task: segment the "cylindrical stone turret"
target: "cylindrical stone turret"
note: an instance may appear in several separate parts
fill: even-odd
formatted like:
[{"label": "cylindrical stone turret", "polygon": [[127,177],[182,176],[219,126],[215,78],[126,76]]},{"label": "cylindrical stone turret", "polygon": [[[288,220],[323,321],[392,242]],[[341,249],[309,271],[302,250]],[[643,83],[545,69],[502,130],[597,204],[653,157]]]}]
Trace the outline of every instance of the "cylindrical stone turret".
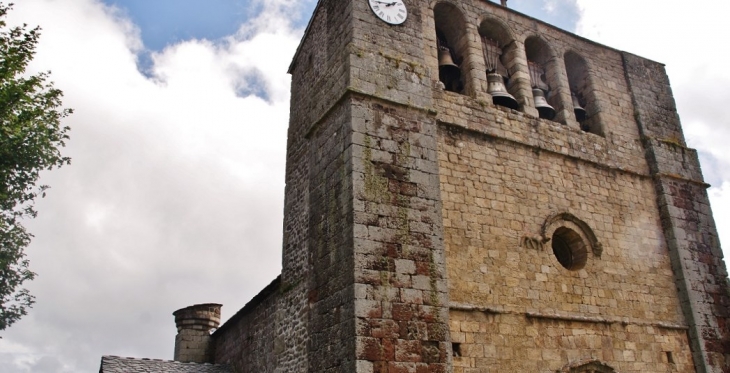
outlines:
[{"label": "cylindrical stone turret", "polygon": [[201,363],[210,362],[212,357],[211,334],[211,330],[216,329],[220,323],[220,318],[221,304],[199,304],[177,310],[173,314],[178,332],[175,339],[174,360],[182,362],[190,362]]}]

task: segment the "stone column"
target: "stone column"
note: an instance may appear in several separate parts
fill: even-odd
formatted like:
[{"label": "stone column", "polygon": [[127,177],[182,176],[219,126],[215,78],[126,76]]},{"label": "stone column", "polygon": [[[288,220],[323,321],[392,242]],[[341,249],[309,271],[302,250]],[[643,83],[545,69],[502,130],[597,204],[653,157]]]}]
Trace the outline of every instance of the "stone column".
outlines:
[{"label": "stone column", "polygon": [[504,57],[503,62],[510,74],[510,81],[508,89],[511,94],[516,98],[520,105],[520,110],[535,117],[539,116],[538,112],[534,104],[534,99],[532,93],[530,78],[524,44],[517,41],[515,41],[503,48]]},{"label": "stone column", "polygon": [[565,68],[565,64],[562,56],[557,55],[548,61],[546,68],[548,81],[553,91],[551,97],[548,98],[549,103],[556,109],[556,116],[553,121],[568,125],[579,130],[580,125],[575,118],[571,94],[567,72]]}]

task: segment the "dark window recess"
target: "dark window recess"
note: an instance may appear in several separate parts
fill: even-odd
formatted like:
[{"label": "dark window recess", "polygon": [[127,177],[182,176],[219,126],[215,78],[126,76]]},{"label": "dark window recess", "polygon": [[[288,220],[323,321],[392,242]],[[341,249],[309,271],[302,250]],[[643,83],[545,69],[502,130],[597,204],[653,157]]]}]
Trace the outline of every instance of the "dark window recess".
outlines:
[{"label": "dark window recess", "polygon": [[461,62],[459,58],[455,56],[453,49],[449,45],[442,33],[437,29],[437,38],[439,70],[439,80],[443,83],[446,90],[459,93],[463,91],[463,85],[461,77],[461,70],[457,61]]},{"label": "dark window recess", "polygon": [[468,54],[469,44],[469,39],[467,35],[465,18],[459,9],[452,4],[445,2],[440,2],[434,6],[434,23],[436,35],[436,42],[439,71],[439,79],[445,90],[461,94],[474,91],[470,84],[468,63],[464,57]]},{"label": "dark window recess", "polygon": [[557,113],[561,111],[562,107],[558,93],[555,89],[558,85],[557,78],[558,74],[555,63],[554,54],[548,44],[540,36],[530,36],[525,41],[525,52],[528,62],[528,67],[534,106],[537,110],[540,118],[551,120],[555,120]]},{"label": "dark window recess", "polygon": [[569,228],[564,227],[560,227],[553,233],[552,240],[552,245],[553,253],[561,265],[565,268],[572,271],[579,270],[585,267],[587,260],[587,248],[580,235],[576,232]]},{"label": "dark window recess", "polygon": [[459,343],[452,343],[452,356],[456,357],[460,357],[462,356],[461,351],[461,344]]},{"label": "dark window recess", "polygon": [[567,51],[564,56],[565,66],[568,77],[574,115],[576,120],[580,123],[580,127],[583,131],[592,133],[603,136],[603,129],[599,121],[597,113],[597,108],[595,104],[595,94],[586,61],[583,57],[572,51]]}]

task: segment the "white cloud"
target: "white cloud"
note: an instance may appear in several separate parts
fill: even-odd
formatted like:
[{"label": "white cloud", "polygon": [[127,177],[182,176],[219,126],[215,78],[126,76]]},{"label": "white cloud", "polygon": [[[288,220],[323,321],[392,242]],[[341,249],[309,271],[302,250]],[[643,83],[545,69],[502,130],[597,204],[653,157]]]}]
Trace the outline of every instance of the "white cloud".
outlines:
[{"label": "white cloud", "polygon": [[559,10],[559,3],[558,5],[559,0],[545,0],[543,5],[543,9],[547,12],[549,13],[553,13]]},{"label": "white cloud", "polygon": [[[76,109],[66,123],[72,127],[71,140],[63,154],[73,157],[73,165],[44,174],[42,182],[52,186],[47,198],[38,202],[39,217],[26,225],[36,236],[27,253],[39,278],[27,285],[38,300],[31,313],[4,333],[0,345],[0,364],[5,372],[28,372],[95,371],[103,354],[171,359],[175,330],[171,311],[194,303],[215,302],[224,303],[224,318],[230,316],[279,273],[280,264],[284,158],[289,99],[289,78],[286,71],[302,32],[292,28],[280,6],[291,6],[286,2],[265,4],[261,16],[236,35],[215,43],[204,40],[188,40],[153,54],[149,78],[137,70],[137,55],[143,48],[137,28],[119,12],[94,0],[23,0],[10,15],[10,23],[42,24],[43,35],[30,71],[52,70],[52,79],[65,94],[64,105]],[[237,93],[249,91],[263,94],[242,96]]]}]

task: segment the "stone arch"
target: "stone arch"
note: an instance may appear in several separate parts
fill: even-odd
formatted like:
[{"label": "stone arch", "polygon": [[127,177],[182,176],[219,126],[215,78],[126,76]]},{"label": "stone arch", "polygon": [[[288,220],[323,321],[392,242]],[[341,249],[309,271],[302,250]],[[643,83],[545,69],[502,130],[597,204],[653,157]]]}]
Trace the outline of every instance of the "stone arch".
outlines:
[{"label": "stone arch", "polygon": [[[438,49],[448,48],[453,61],[458,67],[459,74],[458,79],[445,73],[446,69],[439,68],[439,79],[445,86],[446,90],[464,94],[467,92],[474,92],[469,74],[471,70],[468,52],[469,52],[469,43],[466,25],[466,19],[462,10],[454,2],[443,0],[433,4],[434,24],[436,29],[437,45]],[[457,71],[452,69],[447,69],[452,71]]]},{"label": "stone arch", "polygon": [[604,132],[600,122],[598,120],[598,108],[596,104],[596,97],[593,82],[588,64],[584,57],[576,52],[569,50],[564,55],[564,61],[571,93],[575,95],[581,105],[585,110],[585,118],[581,119],[576,116],[582,130],[588,132],[603,136]]},{"label": "stone arch", "polygon": [[515,38],[514,34],[508,24],[507,24],[501,20],[490,15],[485,15],[479,18],[479,25],[478,29],[480,36],[487,36],[499,42],[504,46],[508,45],[514,42]]},{"label": "stone arch", "polygon": [[533,35],[526,38],[524,43],[527,57],[532,60],[539,63],[545,64],[555,57],[555,54],[553,50],[545,40],[541,36]]},{"label": "stone arch", "polygon": [[[544,91],[547,102],[554,110],[551,117],[548,110],[539,110],[540,117],[552,120],[555,114],[563,109],[563,105],[558,95],[559,79],[559,70],[556,61],[557,60],[555,52],[543,38],[536,35],[525,38],[525,52],[528,62],[528,67],[531,72],[531,84],[533,89],[538,88]],[[543,74],[537,73],[533,73],[533,69],[530,65],[537,66],[542,69]]]}]

